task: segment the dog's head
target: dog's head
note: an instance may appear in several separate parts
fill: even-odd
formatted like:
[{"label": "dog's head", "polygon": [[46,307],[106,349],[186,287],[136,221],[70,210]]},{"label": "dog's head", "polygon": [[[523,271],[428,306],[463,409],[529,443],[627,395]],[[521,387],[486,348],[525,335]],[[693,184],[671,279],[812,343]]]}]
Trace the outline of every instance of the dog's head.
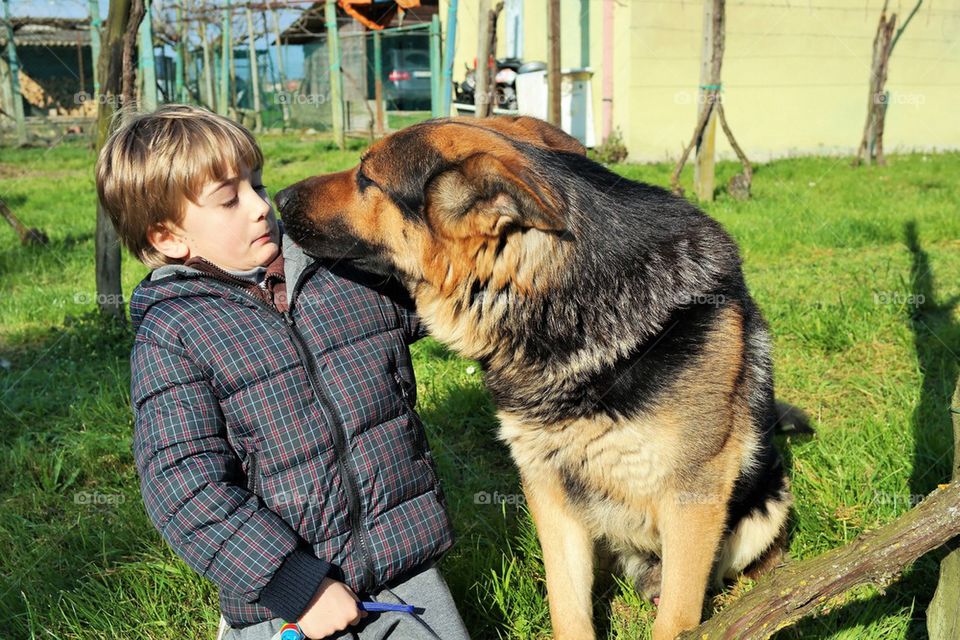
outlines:
[{"label": "dog's head", "polygon": [[556,242],[568,229],[565,196],[546,179],[544,161],[551,154],[585,154],[585,149],[578,141],[556,128],[534,118],[497,118],[481,119],[455,118],[434,120],[416,125],[378,141],[364,153],[358,166],[338,173],[309,178],[284,189],[276,198],[288,234],[311,255],[329,259],[352,258],[365,263],[368,269],[398,275],[414,293],[422,284],[448,296],[461,286],[515,285],[519,292],[532,288],[533,273],[523,273],[522,259],[536,245],[545,249],[545,242]]}]

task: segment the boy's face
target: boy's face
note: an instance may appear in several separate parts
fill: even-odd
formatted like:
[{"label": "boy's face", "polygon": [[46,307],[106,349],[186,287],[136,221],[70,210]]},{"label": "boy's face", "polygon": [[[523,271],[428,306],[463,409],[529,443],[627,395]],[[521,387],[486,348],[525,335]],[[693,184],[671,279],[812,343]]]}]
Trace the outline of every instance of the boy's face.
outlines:
[{"label": "boy's face", "polygon": [[223,181],[212,181],[205,185],[196,203],[187,200],[184,215],[180,225],[169,224],[150,233],[150,242],[164,255],[184,262],[193,257],[200,256],[226,270],[242,271],[269,264],[279,252],[279,230],[274,211],[263,185],[260,171],[242,171]]}]

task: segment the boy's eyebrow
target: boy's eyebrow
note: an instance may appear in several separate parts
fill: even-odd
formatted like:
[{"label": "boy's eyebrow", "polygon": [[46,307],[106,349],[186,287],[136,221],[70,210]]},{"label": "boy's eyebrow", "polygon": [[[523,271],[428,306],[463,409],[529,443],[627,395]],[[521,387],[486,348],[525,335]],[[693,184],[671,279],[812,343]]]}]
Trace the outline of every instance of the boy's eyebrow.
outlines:
[{"label": "boy's eyebrow", "polygon": [[229,178],[219,183],[215,189],[209,193],[207,197],[211,197],[215,194],[221,189],[228,186],[233,186],[237,184],[241,179],[239,176],[237,177]]}]

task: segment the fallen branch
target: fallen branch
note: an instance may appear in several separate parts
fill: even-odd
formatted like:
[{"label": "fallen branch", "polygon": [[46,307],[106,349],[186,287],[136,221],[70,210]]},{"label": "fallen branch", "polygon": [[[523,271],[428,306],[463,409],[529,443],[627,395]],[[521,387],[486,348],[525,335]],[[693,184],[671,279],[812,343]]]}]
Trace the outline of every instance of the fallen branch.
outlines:
[{"label": "fallen branch", "polygon": [[46,245],[48,242],[48,236],[42,231],[36,228],[27,228],[12,212],[2,200],[0,200],[0,214],[13,228],[17,234],[22,245]]},{"label": "fallen branch", "polygon": [[810,559],[788,563],[767,576],[751,591],[696,628],[678,636],[679,640],[764,640],[777,631],[816,611],[831,599],[858,585],[871,584],[883,587],[895,581],[905,567],[928,552],[941,546],[960,534],[960,482],[953,482],[934,491],[919,505],[892,522],[878,529],[862,534],[849,544]]}]

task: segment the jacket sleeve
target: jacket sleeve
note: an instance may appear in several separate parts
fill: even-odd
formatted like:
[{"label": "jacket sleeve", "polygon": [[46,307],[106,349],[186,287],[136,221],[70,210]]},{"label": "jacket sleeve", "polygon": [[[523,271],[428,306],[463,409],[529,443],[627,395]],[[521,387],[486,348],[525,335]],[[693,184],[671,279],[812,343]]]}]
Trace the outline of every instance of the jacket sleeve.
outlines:
[{"label": "jacket sleeve", "polygon": [[315,557],[297,533],[247,489],[239,460],[227,440],[225,420],[215,393],[199,367],[183,354],[153,342],[137,340],[131,354],[131,400],[135,421],[133,447],[144,502],[150,519],[175,552],[194,570],[250,603],[258,602],[286,620],[299,620],[332,565]]}]

